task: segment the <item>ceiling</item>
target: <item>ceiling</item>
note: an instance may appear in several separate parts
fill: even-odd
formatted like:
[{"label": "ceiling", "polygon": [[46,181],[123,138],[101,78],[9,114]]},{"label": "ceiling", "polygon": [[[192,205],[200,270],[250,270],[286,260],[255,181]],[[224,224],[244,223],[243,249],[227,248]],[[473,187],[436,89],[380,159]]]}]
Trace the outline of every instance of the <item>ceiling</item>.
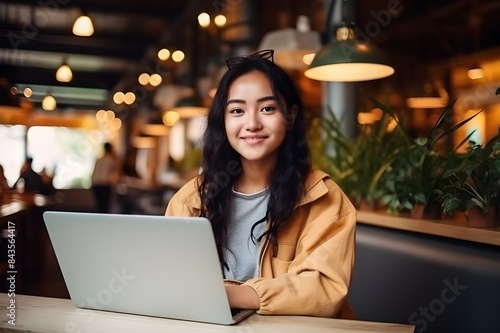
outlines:
[{"label": "ceiling", "polygon": [[[160,72],[167,82],[193,85],[197,76],[205,74],[207,65],[214,54],[231,54],[231,50],[243,45],[255,49],[259,41],[266,32],[295,25],[295,17],[306,14],[311,20],[312,29],[324,32],[325,0],[295,1],[210,0],[206,1],[186,0],[13,0],[0,2],[0,78],[21,90],[29,86],[33,91],[32,100],[37,108],[44,94],[50,93],[56,96],[59,110],[95,110],[112,107],[112,92],[132,90],[137,86],[137,76],[142,72]],[[419,1],[403,0],[358,0],[356,18],[359,36],[383,49],[394,62],[399,79],[411,77],[416,69],[432,63],[450,63],[452,59],[463,58],[470,62],[476,61],[474,54],[500,47],[500,1],[494,0]],[[201,31],[195,18],[200,11],[208,11],[211,15],[222,11],[228,18],[227,31]],[[93,19],[95,34],[90,37],[78,37],[71,33],[72,23],[84,11]],[[185,49],[186,59],[183,65],[157,62],[156,53],[161,47]],[[73,81],[61,84],[55,78],[55,71],[64,60],[73,69]],[[2,104],[11,103],[3,96]]]},{"label": "ceiling", "polygon": [[[143,61],[149,49],[162,39],[165,32],[175,30],[191,8],[194,1],[172,0],[167,1],[155,0],[142,1],[136,0],[63,0],[41,1],[16,0],[0,2],[0,32],[8,38],[0,38],[0,58],[3,59],[4,74],[9,82],[19,87],[30,86],[34,93],[32,99],[36,104],[46,92],[65,97],[58,98],[60,108],[70,107],[95,109],[104,106],[109,97],[109,92],[114,90],[120,82]],[[74,21],[84,10],[93,20],[95,31],[92,37],[80,37],[72,34],[71,29]],[[59,83],[55,78],[55,72],[64,60],[73,70],[73,80],[69,83]],[[46,7],[39,4],[46,3]]]}]

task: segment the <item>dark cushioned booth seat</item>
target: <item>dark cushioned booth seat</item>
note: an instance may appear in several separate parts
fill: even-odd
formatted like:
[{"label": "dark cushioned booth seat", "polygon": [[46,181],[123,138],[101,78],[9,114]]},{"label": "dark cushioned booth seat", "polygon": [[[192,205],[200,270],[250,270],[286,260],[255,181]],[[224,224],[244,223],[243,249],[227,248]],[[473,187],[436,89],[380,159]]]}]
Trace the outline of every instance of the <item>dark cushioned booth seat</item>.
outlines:
[{"label": "dark cushioned booth seat", "polygon": [[349,299],[359,320],[391,322],[415,325],[415,333],[434,333],[459,332],[475,333],[488,332],[496,333],[500,332],[500,246],[489,245],[414,232],[404,231],[358,223],[357,228],[357,252],[354,276],[350,290]]}]

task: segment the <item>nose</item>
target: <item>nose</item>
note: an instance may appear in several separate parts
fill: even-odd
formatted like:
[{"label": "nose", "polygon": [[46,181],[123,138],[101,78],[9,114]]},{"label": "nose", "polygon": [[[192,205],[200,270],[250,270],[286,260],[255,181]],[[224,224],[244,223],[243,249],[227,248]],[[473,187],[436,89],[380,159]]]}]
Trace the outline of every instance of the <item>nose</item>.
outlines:
[{"label": "nose", "polygon": [[262,124],[260,118],[260,113],[257,111],[249,111],[251,112],[247,112],[247,120],[245,126],[247,131],[253,132],[254,131],[262,129]]}]

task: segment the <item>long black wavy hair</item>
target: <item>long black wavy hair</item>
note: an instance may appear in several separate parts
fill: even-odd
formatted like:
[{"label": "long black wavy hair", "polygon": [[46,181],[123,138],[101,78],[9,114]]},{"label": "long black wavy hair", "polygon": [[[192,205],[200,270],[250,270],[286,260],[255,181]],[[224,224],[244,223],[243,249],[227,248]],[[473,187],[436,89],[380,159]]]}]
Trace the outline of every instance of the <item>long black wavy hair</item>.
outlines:
[{"label": "long black wavy hair", "polygon": [[[232,64],[221,80],[207,117],[207,126],[204,134],[202,172],[198,180],[198,191],[202,205],[201,216],[207,217],[211,221],[221,263],[227,265],[223,254],[227,247],[228,225],[233,197],[232,190],[234,182],[242,171],[240,156],[231,146],[227,138],[224,119],[229,88],[234,81],[243,75],[253,71],[263,72],[270,80],[273,92],[279,107],[286,117],[288,124],[288,130],[283,143],[279,149],[277,164],[268,184],[269,198],[266,217],[255,224],[268,220],[268,227],[263,235],[258,236],[259,242],[265,235],[271,243],[274,257],[277,253],[277,233],[291,220],[294,209],[304,190],[305,179],[311,167],[308,144],[306,138],[306,125],[301,98],[291,78],[279,67],[271,61],[266,59],[249,57],[240,57],[237,62]],[[296,106],[296,115],[291,114]]]}]

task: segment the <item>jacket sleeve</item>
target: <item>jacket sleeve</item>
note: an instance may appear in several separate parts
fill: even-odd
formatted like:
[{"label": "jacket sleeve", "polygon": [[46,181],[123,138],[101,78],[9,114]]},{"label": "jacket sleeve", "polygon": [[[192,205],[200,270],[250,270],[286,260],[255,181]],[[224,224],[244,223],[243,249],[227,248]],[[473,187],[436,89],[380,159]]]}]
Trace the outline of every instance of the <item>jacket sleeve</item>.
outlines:
[{"label": "jacket sleeve", "polygon": [[332,317],[339,316],[340,312],[345,311],[348,306],[346,299],[354,266],[356,211],[349,200],[336,184],[330,184],[328,194],[317,201],[310,204],[307,223],[296,246],[295,257],[289,262],[282,262],[276,257],[272,258],[273,271],[279,270],[279,266],[288,266],[283,272],[272,277],[263,277],[249,280],[244,283],[254,288],[260,298],[261,303],[258,314],[312,315],[310,316]]},{"label": "jacket sleeve", "polygon": [[195,184],[195,180],[191,180],[181,187],[172,197],[169,201],[165,212],[165,216],[199,216],[200,212],[199,205],[199,198],[196,189]]}]

